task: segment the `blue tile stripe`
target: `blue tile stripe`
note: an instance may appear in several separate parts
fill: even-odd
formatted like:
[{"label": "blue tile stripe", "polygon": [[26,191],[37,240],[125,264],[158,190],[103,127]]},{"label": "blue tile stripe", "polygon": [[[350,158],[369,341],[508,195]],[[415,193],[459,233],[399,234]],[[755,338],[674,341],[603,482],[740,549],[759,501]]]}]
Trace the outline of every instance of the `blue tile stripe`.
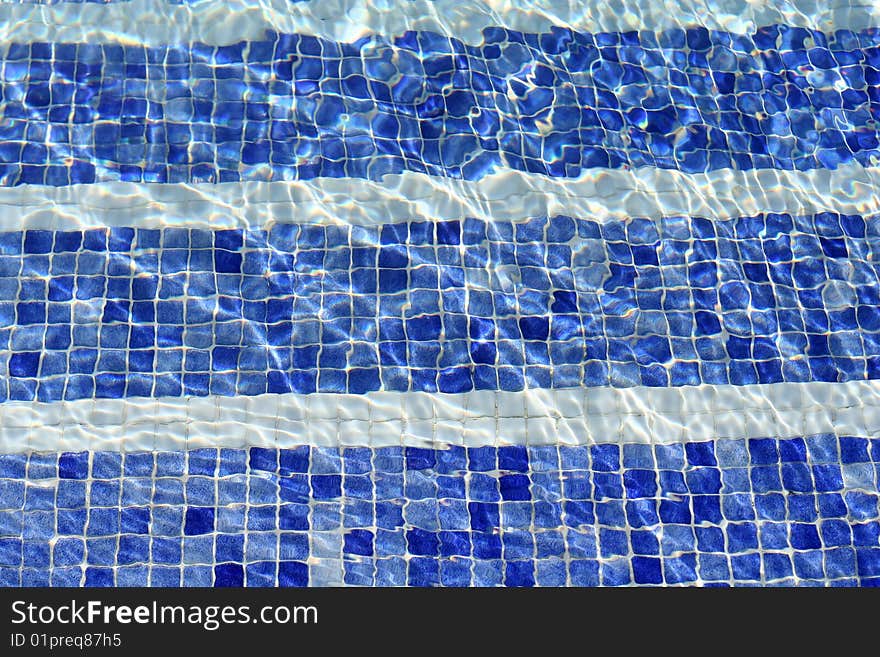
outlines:
[{"label": "blue tile stripe", "polygon": [[474,585],[783,584],[880,585],[880,516],[878,510],[880,439],[818,435],[792,439],[724,440],[664,446],[624,445],[425,449],[298,448],[142,453],[40,453],[0,456],[0,585],[56,586],[167,585],[308,585],[334,571],[342,584]]},{"label": "blue tile stripe", "polygon": [[476,180],[491,172],[509,169],[569,178],[591,168],[659,167],[693,173],[728,168],[806,170],[856,162],[870,166],[880,154],[877,130],[880,30],[821,32],[772,25],[747,36],[696,28],[655,33],[578,33],[563,29],[536,35],[489,27],[479,47],[431,32],[409,32],[394,39],[374,35],[353,43],[340,43],[305,35],[288,35],[216,48],[204,45],[157,47],[52,43],[12,44],[5,49],[0,90],[4,121],[0,128],[0,185],[63,185],[111,180],[165,182],[311,179],[322,176],[379,179],[386,174],[409,171]]},{"label": "blue tile stripe", "polygon": [[586,386],[668,386],[880,379],[880,281],[877,271],[880,219],[826,213],[807,217],[768,215],[724,221],[680,218],[601,223],[565,217],[539,218],[518,224],[472,220],[365,227],[279,224],[267,231],[119,228],[83,231],[27,231],[0,234],[0,340],[0,399],[53,401],[63,399],[328,392],[513,390]]}]

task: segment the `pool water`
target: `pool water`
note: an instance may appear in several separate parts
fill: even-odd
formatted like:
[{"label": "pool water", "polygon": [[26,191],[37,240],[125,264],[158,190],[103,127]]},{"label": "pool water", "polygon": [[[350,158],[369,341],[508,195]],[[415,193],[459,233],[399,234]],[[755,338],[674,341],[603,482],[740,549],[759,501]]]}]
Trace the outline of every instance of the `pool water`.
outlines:
[{"label": "pool water", "polygon": [[877,586],[880,578],[880,217],[880,14],[847,1],[768,3],[716,0],[711,10],[680,0],[646,9],[634,3],[407,0],[65,1],[0,3],[0,435],[0,586],[459,586],[782,585]]}]

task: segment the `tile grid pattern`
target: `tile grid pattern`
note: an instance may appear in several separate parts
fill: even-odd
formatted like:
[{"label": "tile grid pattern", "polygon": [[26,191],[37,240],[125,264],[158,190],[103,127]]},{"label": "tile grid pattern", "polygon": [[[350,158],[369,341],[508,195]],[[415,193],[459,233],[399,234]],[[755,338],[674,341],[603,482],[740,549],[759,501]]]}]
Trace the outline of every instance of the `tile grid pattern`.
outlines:
[{"label": "tile grid pattern", "polygon": [[[839,385],[880,378],[880,287],[875,252],[877,218],[825,213],[806,217],[770,214],[719,221],[682,217],[599,222],[553,215],[515,223],[469,219],[363,227],[278,224],[261,231],[122,228],[81,231],[32,230],[0,233],[0,403],[5,431],[34,431],[33,403],[95,400],[93,418],[139,397],[257,402],[262,393],[374,393],[454,393],[548,389],[537,395],[638,386],[660,387],[781,383],[787,404],[801,381]],[[582,440],[583,446],[321,447],[129,451],[142,437],[121,442],[118,451],[35,451],[0,455],[0,585],[415,585],[880,585],[880,445],[860,407],[855,432],[826,406],[835,433],[791,438],[722,439],[716,423],[712,442],[674,442],[675,419],[667,421],[669,445]],[[402,172],[488,183],[486,175],[519,172],[572,181],[588,170],[662,169],[688,174],[761,170],[810,171],[880,163],[880,30],[819,32],[771,24],[745,36],[701,28],[592,34],[557,28],[540,34],[488,27],[479,46],[429,31],[367,37],[348,44],[314,36],[273,33],[231,45],[154,46],[82,43],[7,43],[0,49],[0,186],[62,187],[82,183],[236,183],[327,179],[374,180]],[[322,396],[308,394],[303,420],[315,420]],[[643,435],[618,413],[618,434]],[[324,423],[343,431],[338,405]],[[755,413],[736,434],[754,437]],[[581,413],[601,433],[602,419]],[[795,418],[807,426],[812,409]]]},{"label": "tile grid pattern", "polygon": [[434,450],[406,448],[204,450],[149,453],[41,453],[0,456],[0,583],[7,585],[304,585],[308,584],[399,585],[623,585],[627,584],[784,585],[880,585],[880,520],[877,489],[880,472],[880,439],[819,435],[786,440],[727,440],[659,446],[641,444],[486,448]]},{"label": "tile grid pattern", "polygon": [[346,44],[306,35],[275,34],[271,39],[217,47],[204,45],[156,47],[62,43],[12,43],[1,55],[0,94],[5,120],[0,129],[0,185],[65,185],[115,180],[171,183],[309,179],[320,177],[381,179],[384,175],[410,171],[475,180],[502,169],[571,178],[589,169],[656,167],[694,173],[723,169],[832,169],[852,161],[871,166],[880,156],[875,116],[880,98],[880,32],[841,30],[829,34],[784,26],[766,26],[749,36],[696,28],[659,32],[583,33],[557,28],[543,35],[488,27],[478,47],[433,32],[408,32],[391,40],[376,35]]},{"label": "tile grid pattern", "polygon": [[621,387],[863,380],[880,377],[880,285],[877,264],[878,218],[825,213],[806,217],[773,214],[722,221],[682,217],[602,223],[559,216],[516,223],[473,220],[392,224],[376,227],[278,224],[268,231],[115,228],[83,231],[31,231],[0,233],[0,348],[0,370],[9,374],[0,385],[0,401],[330,392],[358,394],[377,390],[439,392],[607,386]]}]

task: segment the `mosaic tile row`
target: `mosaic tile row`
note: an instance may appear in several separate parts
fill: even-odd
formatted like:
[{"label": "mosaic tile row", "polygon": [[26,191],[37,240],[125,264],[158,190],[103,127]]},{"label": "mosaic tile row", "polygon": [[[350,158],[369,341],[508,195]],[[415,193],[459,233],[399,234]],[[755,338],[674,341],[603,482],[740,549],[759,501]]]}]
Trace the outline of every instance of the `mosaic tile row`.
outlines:
[{"label": "mosaic tile row", "polygon": [[2,400],[42,400],[180,395],[396,391],[453,392],[589,386],[666,386],[860,380],[880,377],[880,287],[875,250],[880,229],[876,218],[823,214],[806,217],[770,215],[724,221],[682,218],[601,223],[564,217],[540,218],[517,224],[471,220],[364,227],[278,224],[267,231],[114,228],[83,231],[30,231],[0,234],[0,391]]},{"label": "mosaic tile row", "polygon": [[390,448],[205,449],[186,452],[128,453],[40,453],[0,456],[0,582],[4,585],[299,585],[329,583],[401,585],[446,585],[801,584],[880,585],[880,517],[878,513],[879,439],[819,435],[792,439],[725,440],[653,447],[645,444],[447,449]]},{"label": "mosaic tile row", "polygon": [[851,161],[872,166],[880,152],[874,113],[880,98],[880,30],[826,33],[773,25],[746,36],[697,28],[659,32],[581,33],[559,28],[539,35],[488,27],[478,47],[432,32],[408,32],[398,37],[370,36],[349,44],[303,35],[275,35],[265,40],[216,47],[203,45],[155,47],[61,43],[10,44],[3,52],[0,74],[0,185],[63,185],[112,180],[155,182],[211,182],[352,177],[374,179],[405,171],[476,180],[494,171],[509,169],[569,178],[592,168],[658,167],[693,173],[721,169],[832,169]]}]

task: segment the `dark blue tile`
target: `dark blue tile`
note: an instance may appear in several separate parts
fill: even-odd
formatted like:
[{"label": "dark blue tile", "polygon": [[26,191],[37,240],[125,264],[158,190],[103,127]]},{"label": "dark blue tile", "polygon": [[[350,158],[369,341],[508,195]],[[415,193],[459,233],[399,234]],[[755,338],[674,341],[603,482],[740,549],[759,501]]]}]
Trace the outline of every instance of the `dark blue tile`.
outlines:
[{"label": "dark blue tile", "polygon": [[213,533],[214,529],[214,509],[210,508],[201,508],[191,507],[186,509],[184,531],[187,536],[193,535]]},{"label": "dark blue tile", "polygon": [[242,587],[244,584],[244,573],[242,565],[231,563],[219,564],[214,567],[214,587]]}]

